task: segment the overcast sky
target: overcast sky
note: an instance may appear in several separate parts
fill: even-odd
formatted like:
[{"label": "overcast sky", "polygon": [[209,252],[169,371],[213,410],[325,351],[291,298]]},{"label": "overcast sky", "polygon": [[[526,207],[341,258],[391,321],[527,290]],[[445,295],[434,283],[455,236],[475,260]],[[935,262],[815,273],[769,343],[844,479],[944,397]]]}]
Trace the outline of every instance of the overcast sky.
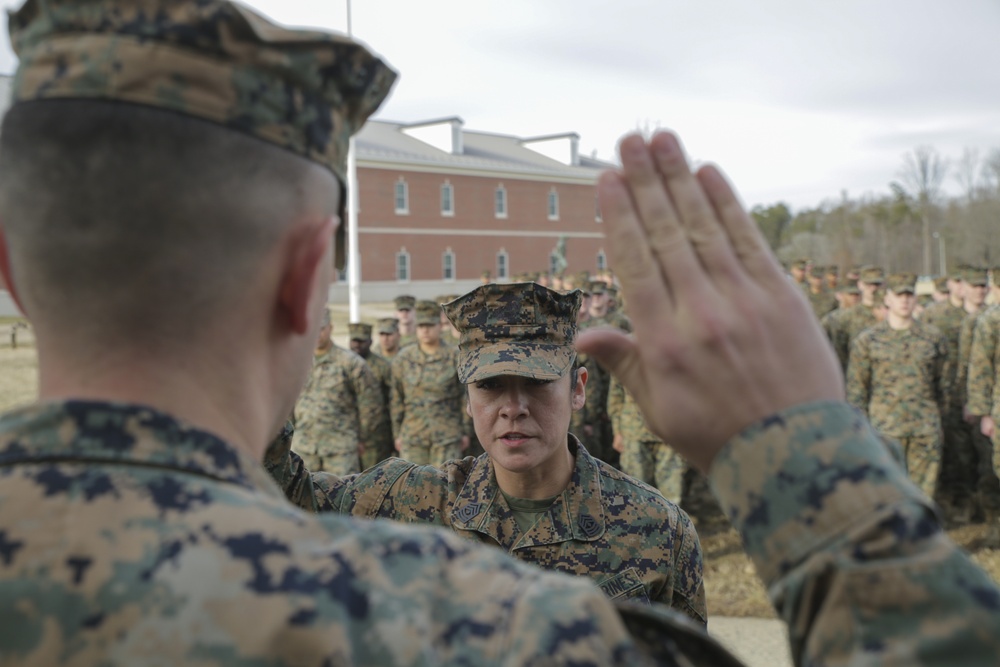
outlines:
[{"label": "overcast sky", "polygon": [[[694,158],[717,162],[728,172],[749,205],[787,201],[797,208],[814,206],[847,190],[850,196],[886,192],[899,171],[903,154],[924,143],[955,160],[967,146],[984,153],[1000,146],[1000,69],[997,65],[1000,5],[996,0],[842,0],[812,4],[794,0],[620,0],[615,3],[590,0],[353,0],[353,31],[402,74],[378,117],[403,123],[456,115],[465,120],[465,129],[528,136],[574,131],[581,135],[581,150],[612,160],[617,138],[640,125],[678,129]],[[281,23],[347,30],[346,0],[252,0],[248,4]],[[0,72],[11,73],[16,63],[4,30],[0,47]],[[8,8],[21,4],[0,0]]]}]

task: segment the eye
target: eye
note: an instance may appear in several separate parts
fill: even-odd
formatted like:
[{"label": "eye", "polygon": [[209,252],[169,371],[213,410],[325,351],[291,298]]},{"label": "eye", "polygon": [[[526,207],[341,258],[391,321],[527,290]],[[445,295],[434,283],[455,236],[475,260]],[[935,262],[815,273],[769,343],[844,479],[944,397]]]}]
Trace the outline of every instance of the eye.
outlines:
[{"label": "eye", "polygon": [[531,386],[544,386],[552,383],[552,380],[546,379],[541,379],[529,378],[527,383]]},{"label": "eye", "polygon": [[494,378],[487,378],[474,383],[477,389],[486,391],[493,390],[499,388],[499,382]]}]

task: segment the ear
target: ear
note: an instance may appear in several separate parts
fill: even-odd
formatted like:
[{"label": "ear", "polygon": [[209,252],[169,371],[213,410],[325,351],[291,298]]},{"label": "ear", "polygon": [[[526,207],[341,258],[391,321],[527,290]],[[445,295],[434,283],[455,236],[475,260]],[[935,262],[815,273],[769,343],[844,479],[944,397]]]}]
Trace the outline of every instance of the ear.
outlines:
[{"label": "ear", "polygon": [[466,406],[465,404],[466,413],[471,419],[473,416],[471,408],[471,404],[467,393]]},{"label": "ear", "polygon": [[314,320],[318,316],[317,303],[325,304],[332,270],[333,236],[339,220],[334,216],[330,216],[321,222],[301,225],[291,236],[286,257],[286,262],[278,295],[279,301],[278,305],[293,332],[300,335],[307,334]]},{"label": "ear", "polygon": [[0,225],[0,286],[5,287],[20,312],[26,316],[25,312],[14,284],[10,262],[8,248],[3,227]]},{"label": "ear", "polygon": [[577,371],[577,379],[576,384],[572,389],[572,410],[577,411],[584,407],[586,400],[586,393],[585,388],[588,377],[588,373],[586,368],[581,366]]}]

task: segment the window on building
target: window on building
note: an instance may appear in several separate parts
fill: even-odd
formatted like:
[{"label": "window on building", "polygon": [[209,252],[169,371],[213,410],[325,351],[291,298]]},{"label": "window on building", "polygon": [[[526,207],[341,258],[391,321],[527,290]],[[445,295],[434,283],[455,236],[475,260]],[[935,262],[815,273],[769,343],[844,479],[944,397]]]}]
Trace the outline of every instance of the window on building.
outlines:
[{"label": "window on building", "polygon": [[404,247],[396,254],[396,278],[398,282],[408,282],[410,279],[410,255]]},{"label": "window on building", "polygon": [[497,254],[496,261],[496,276],[497,280],[507,279],[509,271],[509,256],[506,250],[501,249]]},{"label": "window on building", "polygon": [[558,194],[554,189],[548,193],[548,220],[557,220],[559,217],[559,205]]},{"label": "window on building", "polygon": [[507,193],[504,185],[497,186],[495,193],[495,217],[500,218],[507,218]]},{"label": "window on building", "polygon": [[604,249],[600,249],[597,254],[597,268],[599,272],[604,272],[607,268],[607,261],[606,254]]},{"label": "window on building", "polygon": [[450,183],[446,182],[441,186],[441,214],[444,216],[454,216],[454,191],[453,187]]},{"label": "window on building", "polygon": [[603,221],[602,215],[599,202],[595,195],[595,221],[598,223],[602,223]]},{"label": "window on building", "polygon": [[449,248],[442,254],[442,279],[448,281],[453,281],[455,278],[455,253]]},{"label": "window on building", "polygon": [[395,185],[395,214],[409,214],[408,197],[408,185],[404,179],[400,178]]}]

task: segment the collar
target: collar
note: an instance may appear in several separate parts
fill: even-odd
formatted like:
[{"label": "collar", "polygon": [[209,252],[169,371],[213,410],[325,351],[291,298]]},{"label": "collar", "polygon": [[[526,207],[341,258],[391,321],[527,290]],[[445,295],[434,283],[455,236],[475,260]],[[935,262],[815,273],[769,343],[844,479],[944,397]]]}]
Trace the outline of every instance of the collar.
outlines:
[{"label": "collar", "polygon": [[512,513],[497,484],[492,461],[486,453],[477,458],[461,491],[456,498],[451,511],[451,524],[454,529],[474,531],[490,537],[508,551],[522,548],[568,541],[590,542],[598,539],[605,533],[605,520],[601,489],[601,476],[598,462],[591,456],[575,436],[569,433],[567,445],[574,454],[575,466],[570,482],[548,510],[528,533],[522,534],[517,526]]},{"label": "collar", "polygon": [[179,470],[279,496],[279,491],[260,463],[211,433],[195,428],[151,407],[111,402],[70,400],[35,404],[0,416],[0,466],[45,462],[81,462],[144,466]]}]

